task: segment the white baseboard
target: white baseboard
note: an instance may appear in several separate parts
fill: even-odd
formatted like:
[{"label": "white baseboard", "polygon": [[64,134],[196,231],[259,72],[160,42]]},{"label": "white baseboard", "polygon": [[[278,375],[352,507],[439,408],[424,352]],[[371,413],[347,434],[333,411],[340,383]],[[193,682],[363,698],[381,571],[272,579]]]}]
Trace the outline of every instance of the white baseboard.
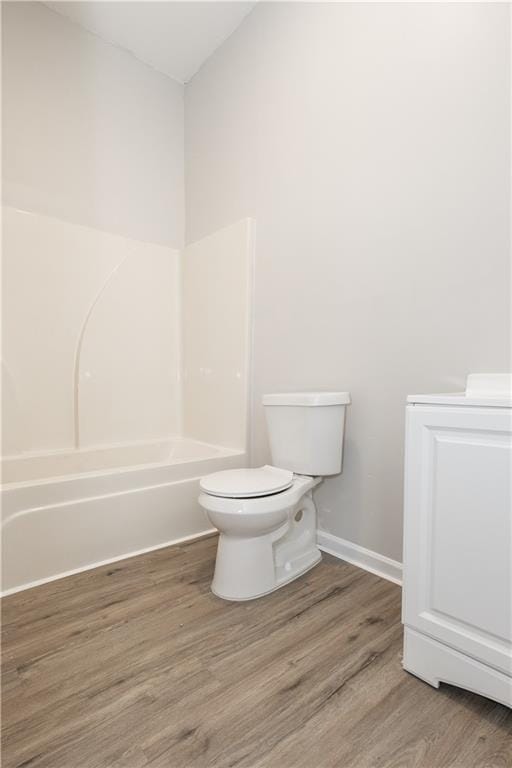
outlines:
[{"label": "white baseboard", "polygon": [[144,554],[171,546],[202,539],[217,533],[217,529],[211,528],[199,533],[193,534],[141,549],[100,561],[94,562],[81,567],[60,573],[8,589],[4,590],[0,593],[1,598],[29,589],[100,567]]},{"label": "white baseboard", "polygon": [[325,552],[363,569],[385,579],[397,584],[402,585],[402,564],[378,553],[324,531],[317,531],[317,542],[320,549]]},{"label": "white baseboard", "polygon": [[[402,585],[402,564],[385,556],[323,531],[317,531],[317,540],[319,548],[323,551],[394,583]],[[18,586],[1,592],[0,596],[3,597],[86,571],[170,546],[206,537],[216,533],[217,529],[209,529],[200,533],[172,540],[150,547],[131,552],[105,560],[96,562],[62,573]]]}]

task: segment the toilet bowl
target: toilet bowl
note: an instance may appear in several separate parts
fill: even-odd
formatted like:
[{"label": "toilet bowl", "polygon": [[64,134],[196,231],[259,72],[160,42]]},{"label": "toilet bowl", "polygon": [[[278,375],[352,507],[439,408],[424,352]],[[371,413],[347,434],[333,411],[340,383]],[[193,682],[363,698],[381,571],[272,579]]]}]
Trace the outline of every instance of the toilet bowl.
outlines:
[{"label": "toilet bowl", "polygon": [[341,473],[345,407],[351,401],[348,393],[300,393],[269,395],[263,397],[273,460],[278,457],[279,463],[258,468],[229,470],[215,473],[201,478],[199,502],[211,522],[220,531],[214,575],[211,588],[215,595],[227,600],[249,600],[268,594],[298,577],[320,562],[321,554],[316,543],[316,511],[312,492],[325,476]]},{"label": "toilet bowl", "polygon": [[[231,600],[244,600],[259,597],[274,590],[303,573],[320,561],[321,555],[316,544],[316,512],[311,494],[313,488],[320,480],[291,474],[290,483],[286,490],[250,497],[222,497],[208,493],[208,477],[201,482],[202,492],[199,499],[211,522],[220,532],[214,577],[211,588],[216,595]],[[238,471],[250,489],[252,471],[259,476],[267,470],[270,475],[277,470],[271,466],[253,470],[234,470],[209,476],[220,481],[220,476],[226,474],[234,477]]]}]

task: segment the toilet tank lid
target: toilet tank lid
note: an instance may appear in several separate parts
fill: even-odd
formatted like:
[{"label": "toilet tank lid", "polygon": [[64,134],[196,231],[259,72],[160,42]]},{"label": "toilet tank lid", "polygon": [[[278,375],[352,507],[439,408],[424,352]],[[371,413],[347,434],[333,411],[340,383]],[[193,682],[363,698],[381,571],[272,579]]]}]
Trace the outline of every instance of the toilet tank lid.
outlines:
[{"label": "toilet tank lid", "polygon": [[344,405],[350,404],[350,392],[300,392],[286,393],[264,394],[262,400],[262,404],[266,406],[321,406]]}]

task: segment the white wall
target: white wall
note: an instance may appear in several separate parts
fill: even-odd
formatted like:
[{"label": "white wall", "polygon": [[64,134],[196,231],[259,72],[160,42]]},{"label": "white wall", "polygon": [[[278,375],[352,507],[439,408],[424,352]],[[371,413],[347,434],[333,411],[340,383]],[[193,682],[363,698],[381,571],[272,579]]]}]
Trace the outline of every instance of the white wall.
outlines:
[{"label": "white wall", "polygon": [[178,248],[183,244],[184,205],[183,198],[183,87],[124,51],[106,43],[40,3],[24,2],[3,2],[2,6],[3,134],[3,191],[5,204],[144,241],[155,242]]},{"label": "white wall", "polygon": [[260,398],[263,392],[319,387],[349,389],[354,399],[348,414],[344,474],[326,482],[317,495],[322,529],[391,557],[401,559],[402,489],[404,402],[407,393],[462,389],[466,373],[510,369],[509,182],[509,8],[503,4],[339,4],[261,3],[186,88],[187,239],[189,243],[245,215],[256,218],[256,247],[253,460],[256,465],[269,458]]}]

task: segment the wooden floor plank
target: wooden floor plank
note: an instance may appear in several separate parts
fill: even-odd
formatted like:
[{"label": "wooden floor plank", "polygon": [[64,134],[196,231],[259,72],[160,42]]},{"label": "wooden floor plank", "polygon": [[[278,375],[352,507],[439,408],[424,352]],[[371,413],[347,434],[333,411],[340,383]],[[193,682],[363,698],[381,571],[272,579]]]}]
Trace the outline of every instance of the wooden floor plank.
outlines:
[{"label": "wooden floor plank", "polygon": [[467,692],[444,686],[437,691],[401,669],[400,588],[329,556],[308,574],[265,598],[247,603],[226,603],[209,592],[217,539],[209,538],[122,561],[4,598],[2,608],[2,765],[6,768],[317,768],[496,768],[512,766],[512,713],[504,707]]}]

